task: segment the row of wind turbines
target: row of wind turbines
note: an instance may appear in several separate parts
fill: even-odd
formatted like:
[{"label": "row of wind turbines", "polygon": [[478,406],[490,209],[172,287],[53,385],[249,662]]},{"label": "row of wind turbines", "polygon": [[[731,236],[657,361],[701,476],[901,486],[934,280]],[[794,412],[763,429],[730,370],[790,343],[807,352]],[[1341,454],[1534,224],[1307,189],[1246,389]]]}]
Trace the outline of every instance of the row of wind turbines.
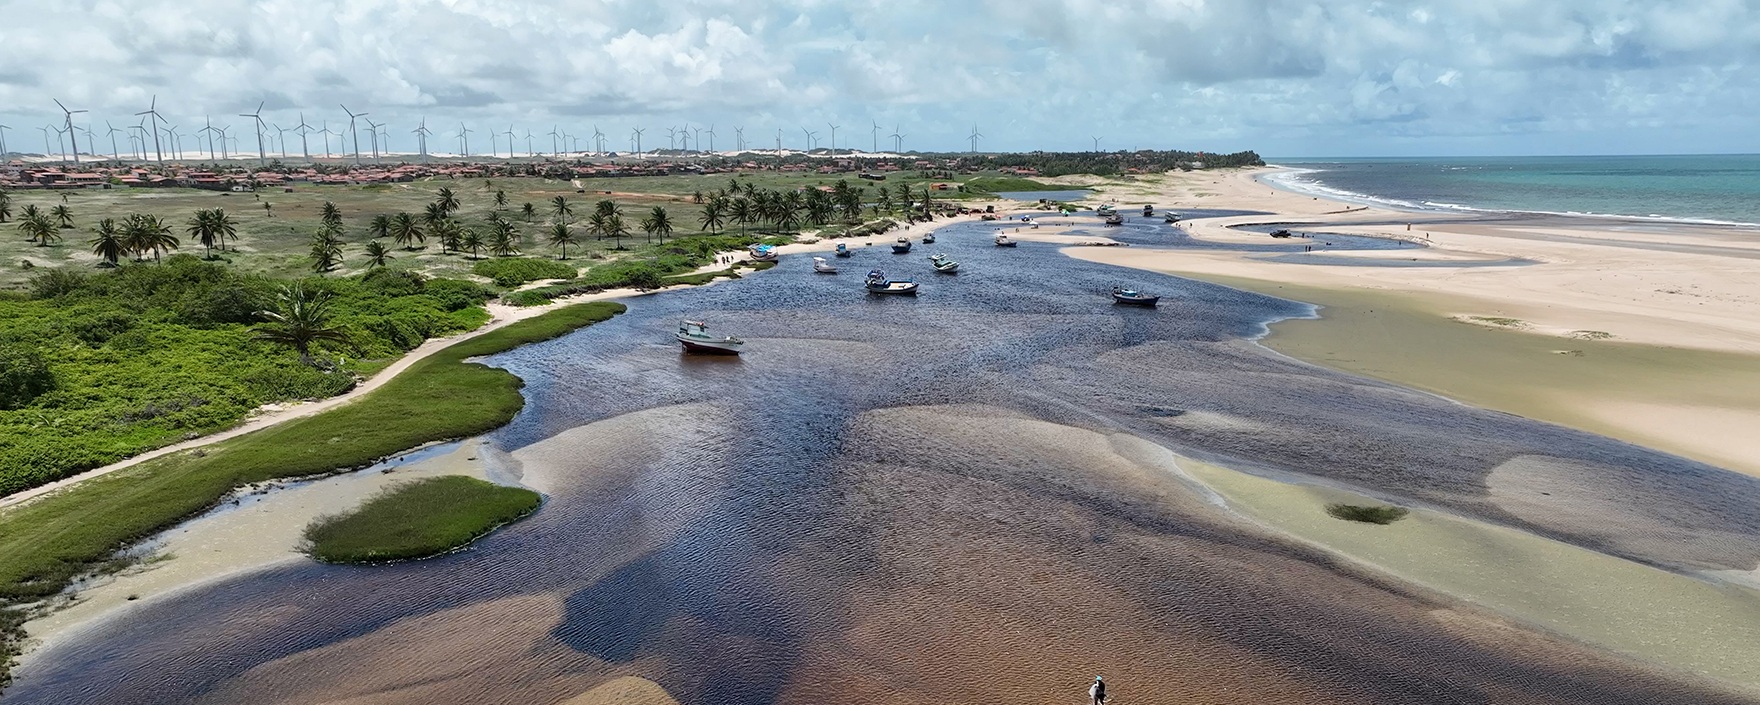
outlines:
[{"label": "row of wind turbines", "polygon": [[[222,160],[250,156],[240,150],[241,137],[232,126],[214,126],[211,117],[204,117],[203,127],[187,134],[166,120],[157,107],[156,94],[145,111],[135,113],[138,123],[118,128],[106,120],[112,160],[122,160],[117,134],[127,136],[131,158],[164,162],[168,151],[173,160],[183,160],[187,154],[201,155],[205,137],[206,158]],[[344,105],[339,105],[348,118],[346,131],[330,129],[325,119],[318,128],[308,124],[301,111],[297,125],[286,128],[262,118],[263,102],[254,111],[237,115],[251,120],[260,164],[267,164],[272,144],[279,158],[288,158],[287,133],[298,134],[303,159],[312,160],[310,135],[323,136],[323,158],[347,157],[351,141],[355,164],[363,164],[368,156],[376,163],[389,154],[390,134],[385,123],[374,122],[366,111],[356,113]],[[85,135],[89,155],[95,154],[96,132],[74,123],[74,115],[89,111],[69,109],[56,98],[56,106],[65,114],[62,124],[39,127],[45,138],[45,157],[56,153],[57,145],[64,161],[80,162],[79,134]],[[607,135],[594,126],[591,135],[571,135],[558,124],[546,135],[552,138],[551,156],[591,153],[607,156]],[[714,153],[715,127],[667,127],[668,150],[703,153],[702,137],[708,134],[708,153]],[[490,130],[490,157],[500,157],[500,138],[506,137],[506,158],[515,158],[519,134],[511,124],[505,131]],[[412,132],[417,138],[419,155],[424,162],[429,161],[428,137],[437,133],[426,127],[425,116]],[[469,137],[474,131],[461,122],[452,136],[458,139],[459,156],[470,158]],[[631,149],[638,158],[646,155],[641,141],[648,128],[636,126],[629,135]],[[802,126],[806,151],[818,150],[820,133]],[[523,133],[527,157],[539,157],[534,141],[538,137],[528,129]],[[743,127],[735,127],[736,152],[751,151]],[[887,138],[893,141],[893,151],[902,154],[904,135],[896,125]],[[871,128],[872,152],[879,153],[882,127],[874,121]],[[967,138],[974,153],[983,136],[975,125]],[[838,125],[828,123],[831,152],[836,154]],[[784,129],[778,127],[774,149],[779,156],[784,153]],[[8,153],[4,132],[11,127],[0,123],[0,154]],[[359,127],[365,123],[369,146],[363,151]],[[185,151],[183,139],[194,139],[194,150]],[[584,152],[579,148],[584,137],[594,149]],[[333,151],[331,137],[335,137],[337,149]]]}]

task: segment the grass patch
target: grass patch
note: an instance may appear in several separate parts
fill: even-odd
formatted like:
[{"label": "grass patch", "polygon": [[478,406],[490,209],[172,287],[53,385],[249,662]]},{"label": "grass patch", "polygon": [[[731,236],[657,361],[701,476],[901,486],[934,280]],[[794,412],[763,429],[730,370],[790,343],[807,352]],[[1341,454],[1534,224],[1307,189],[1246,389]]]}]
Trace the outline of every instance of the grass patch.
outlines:
[{"label": "grass patch", "polygon": [[1481,316],[1466,316],[1465,319],[1469,322],[1502,327],[1513,328],[1518,328],[1525,327],[1526,323],[1519,319],[1503,317]]},{"label": "grass patch", "polygon": [[667,285],[683,284],[688,285],[700,285],[709,283],[720,278],[727,278],[736,279],[741,277],[736,271],[737,267],[729,267],[725,269],[700,273],[668,276],[663,279]]},{"label": "grass patch", "polygon": [[350,513],[320,517],[306,527],[304,550],[315,559],[331,563],[368,563],[425,558],[460,549],[499,527],[525,517],[537,509],[543,498],[536,492],[522,488],[501,486],[463,475],[419,479],[387,488]]},{"label": "grass patch", "polygon": [[472,273],[492,279],[497,286],[507,288],[533,281],[547,279],[570,279],[578,275],[579,270],[572,265],[556,260],[525,257],[518,258],[503,258],[478,261],[472,265]]},{"label": "grass patch", "polygon": [[[450,346],[418,362],[379,389],[350,404],[191,451],[164,456],[114,474],[103,476],[0,513],[0,607],[11,607],[60,593],[76,576],[98,568],[115,553],[212,506],[242,485],[272,479],[326,474],[361,467],[421,444],[476,435],[503,425],[523,406],[522,381],[511,373],[464,360],[550,339],[624,312],[622,304],[595,302],[562,308]],[[0,635],[0,654],[15,647],[21,634],[15,628]],[[6,682],[9,665],[0,664],[0,686]]]},{"label": "grass patch", "polygon": [[1568,335],[1573,338],[1585,340],[1606,340],[1614,337],[1611,333],[1603,331],[1585,330],[1577,330],[1572,332]]},{"label": "grass patch", "polygon": [[1326,505],[1326,512],[1335,518],[1343,520],[1383,525],[1390,524],[1403,518],[1409,514],[1409,509],[1393,506],[1369,506],[1335,503]]}]

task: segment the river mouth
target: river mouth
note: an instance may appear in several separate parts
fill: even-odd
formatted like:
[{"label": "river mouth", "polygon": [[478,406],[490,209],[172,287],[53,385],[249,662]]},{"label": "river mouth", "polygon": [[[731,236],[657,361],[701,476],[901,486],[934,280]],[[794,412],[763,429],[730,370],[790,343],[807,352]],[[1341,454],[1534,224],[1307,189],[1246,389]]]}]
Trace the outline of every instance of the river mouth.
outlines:
[{"label": "river mouth", "polygon": [[[990,246],[994,225],[975,223],[943,229],[935,246],[963,263],[959,278],[933,278],[925,258],[859,250],[848,268],[879,267],[924,283],[918,298],[868,298],[853,279],[815,276],[804,257],[746,279],[631,301],[630,312],[575,334],[490,358],[526,380],[527,408],[489,440],[516,459],[523,481],[549,495],[544,510],[456,556],[379,568],[291,565],[150,605],[32,657],[4,703],[321,703],[373,696],[375,702],[562,702],[621,678],[641,677],[683,703],[1033,701],[1077,696],[1096,673],[1136,699],[1163,701],[1436,703],[1461,701],[1594,703],[1739,702],[1688,679],[1505,622],[1490,614],[1348,567],[1229,513],[1159,460],[1155,447],[1270,474],[1302,476],[1496,522],[1640,562],[1682,570],[1751,570],[1760,556],[1759,482],[1670,456],[1300,364],[1247,342],[1269,320],[1308,313],[1307,306],[1202,283],[1070,260],[1048,245]],[[685,316],[748,341],[735,361],[681,355],[670,334]],[[1113,307],[1107,293],[1119,283],[1164,296],[1159,310]],[[1593,512],[1566,505],[1553,484],[1595,483]],[[1535,457],[1558,469],[1539,485],[1508,472]]]}]

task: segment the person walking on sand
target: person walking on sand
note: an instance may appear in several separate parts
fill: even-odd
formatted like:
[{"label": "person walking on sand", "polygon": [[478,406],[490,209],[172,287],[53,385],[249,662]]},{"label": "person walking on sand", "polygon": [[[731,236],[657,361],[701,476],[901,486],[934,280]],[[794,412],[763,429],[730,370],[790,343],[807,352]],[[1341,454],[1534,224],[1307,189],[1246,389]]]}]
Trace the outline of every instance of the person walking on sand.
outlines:
[{"label": "person walking on sand", "polygon": [[1106,698],[1105,685],[1101,677],[1097,675],[1094,681],[1091,685],[1088,691],[1093,705],[1104,705]]}]

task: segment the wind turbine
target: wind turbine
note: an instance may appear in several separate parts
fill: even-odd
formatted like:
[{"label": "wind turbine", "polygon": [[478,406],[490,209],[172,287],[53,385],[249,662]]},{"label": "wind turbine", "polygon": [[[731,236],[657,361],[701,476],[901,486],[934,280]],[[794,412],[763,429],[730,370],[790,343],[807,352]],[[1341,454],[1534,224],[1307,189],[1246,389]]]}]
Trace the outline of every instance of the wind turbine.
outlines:
[{"label": "wind turbine", "polygon": [[707,131],[710,137],[710,145],[709,152],[714,154],[714,140],[715,134],[712,123]]},{"label": "wind turbine", "polygon": [[979,133],[976,125],[974,125],[971,133],[968,137],[971,147],[970,151],[973,153],[977,152],[976,144],[979,139],[983,138],[983,134]]},{"label": "wind turbine", "polygon": [[641,139],[645,130],[644,128],[634,128],[633,133],[635,144],[636,158],[641,159],[643,151],[641,147]]},{"label": "wind turbine", "polygon": [[229,137],[228,133],[229,127],[224,126],[216,128],[220,137],[221,153],[220,159],[225,160],[230,159],[229,142],[228,144]]},{"label": "wind turbine", "polygon": [[525,137],[528,143],[528,158],[535,157],[535,152],[533,149],[533,133],[527,128]]},{"label": "wind turbine", "polygon": [[342,108],[350,117],[349,125],[351,135],[353,136],[355,157],[358,166],[361,162],[358,140],[358,132],[356,129],[356,119],[367,115],[368,113],[355,114],[344,106],[339,104]]},{"label": "wind turbine", "polygon": [[810,131],[803,127],[802,128],[803,132],[805,135],[808,147],[806,151],[810,152],[814,149],[816,149],[816,133]]},{"label": "wind turbine", "polygon": [[312,129],[309,125],[304,122],[303,115],[302,111],[299,116],[300,120],[299,124],[294,128],[289,128],[301,136],[302,152],[302,158],[308,162],[310,161],[309,150],[307,143],[307,136]]},{"label": "wind turbine", "polygon": [[743,135],[743,127],[735,127],[736,135],[736,151],[743,152],[745,149],[745,139]]},{"label": "wind turbine", "polygon": [[377,130],[378,126],[371,119],[365,120],[369,127],[370,147],[372,155],[376,163],[380,161],[379,148],[379,134]]},{"label": "wind turbine", "polygon": [[895,141],[895,148],[894,153],[903,154],[902,145],[902,140],[905,135],[898,132],[899,126],[895,123],[894,133],[889,136]]},{"label": "wind turbine", "polygon": [[873,152],[878,154],[878,134],[881,129],[877,122],[871,121],[872,125],[873,145]]},{"label": "wind turbine", "polygon": [[174,160],[182,160],[180,145],[180,141],[177,132],[178,126],[172,125],[166,128],[166,134],[171,146]]},{"label": "wind turbine", "polygon": [[186,135],[176,132],[176,128],[174,125],[172,134],[174,149],[177,155],[177,160],[183,160],[184,158],[181,147],[181,141],[183,137],[194,135]]},{"label": "wind turbine", "polygon": [[830,148],[833,155],[836,153],[836,147],[835,136],[836,130],[839,126],[828,123],[830,129],[830,133],[831,144]]},{"label": "wind turbine", "polygon": [[777,154],[778,158],[781,158],[783,153],[782,144],[782,139],[783,129],[778,127],[777,136]]},{"label": "wind turbine", "polygon": [[156,112],[156,94],[154,94],[151,100],[149,110],[134,114],[137,116],[149,116],[153,124],[153,135],[156,160],[163,163],[163,155],[159,140],[158,126],[162,119],[160,115]]},{"label": "wind turbine", "polygon": [[605,134],[599,130],[595,124],[593,127],[593,133],[592,138],[594,139],[597,152],[601,155],[606,154],[605,145]]},{"label": "wind turbine", "polygon": [[96,146],[95,137],[92,131],[86,127],[77,127],[78,130],[86,135],[88,140],[88,148],[94,149],[94,156],[96,155],[95,148]]},{"label": "wind turbine", "polygon": [[469,157],[468,144],[468,135],[471,131],[461,122],[459,126],[459,135],[461,142],[462,156],[467,158]]},{"label": "wind turbine", "polygon": [[319,134],[323,135],[325,143],[325,158],[330,158],[331,154],[329,138],[332,135],[337,135],[341,134],[329,130],[327,126],[327,120],[321,122],[322,128]]},{"label": "wind turbine", "polygon": [[672,150],[676,148],[677,129],[673,127],[668,127],[667,129],[669,138],[668,149]]},{"label": "wind turbine", "polygon": [[702,137],[703,128],[692,128],[693,132],[693,144],[696,144],[696,152],[702,152],[701,135]]},{"label": "wind turbine", "polygon": [[1099,144],[1101,137],[1097,136],[1092,137],[1093,143],[1093,152],[1099,152]]},{"label": "wind turbine", "polygon": [[559,143],[560,134],[558,131],[558,126],[553,125],[553,130],[547,134],[553,138],[553,157],[558,158],[560,157],[560,141]]},{"label": "wind turbine", "polygon": [[8,126],[0,124],[0,162],[4,162],[4,155],[8,154],[9,152],[5,142],[4,131],[11,128]]},{"label": "wind turbine", "polygon": [[411,131],[418,136],[419,150],[424,164],[427,163],[429,158],[426,146],[426,138],[431,132],[425,125],[425,116],[420,121],[419,127]]},{"label": "wind turbine", "polygon": [[[55,148],[50,145],[48,134],[53,126],[46,126],[37,128],[42,131],[45,139],[45,150],[44,155],[45,159],[53,156],[55,152]],[[59,136],[59,128],[54,128],[57,132]]]},{"label": "wind turbine", "polygon": [[513,130],[513,125],[510,124],[508,130],[502,134],[506,135],[508,138],[509,153],[508,158],[513,160],[514,156],[514,139],[516,135]]},{"label": "wind turbine", "polygon": [[65,122],[69,139],[72,144],[73,160],[75,164],[79,164],[79,157],[76,136],[73,132],[74,128],[71,116],[76,113],[83,113],[87,110],[69,110],[57,99],[53,100],[64,113]]},{"label": "wind turbine", "polygon": [[389,136],[385,123],[379,123],[376,127],[380,141],[379,143],[382,147],[382,156],[391,156],[389,141]]},{"label": "wind turbine", "polygon": [[251,118],[255,121],[256,133],[259,149],[259,161],[260,165],[266,165],[266,154],[263,141],[264,133],[264,123],[260,116],[260,112],[264,104],[260,102],[258,109],[252,113],[248,114],[239,114],[239,116]]},{"label": "wind turbine", "polygon": [[[107,135],[111,139],[113,148],[113,160],[120,162],[119,150],[114,137],[115,134],[123,131],[118,129],[106,120],[108,130]],[[0,147],[0,154],[4,154],[4,149]]]}]

